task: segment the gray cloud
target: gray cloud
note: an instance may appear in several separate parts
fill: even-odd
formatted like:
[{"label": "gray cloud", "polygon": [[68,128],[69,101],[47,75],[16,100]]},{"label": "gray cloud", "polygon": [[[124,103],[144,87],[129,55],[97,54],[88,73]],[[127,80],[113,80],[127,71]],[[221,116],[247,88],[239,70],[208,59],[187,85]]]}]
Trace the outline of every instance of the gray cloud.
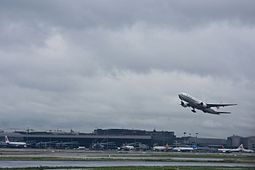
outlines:
[{"label": "gray cloud", "polygon": [[[254,129],[255,118],[254,111],[255,81],[254,77],[255,71],[253,67],[255,48],[254,6],[252,1],[223,1],[219,2],[209,1],[145,1],[132,2],[126,1],[77,1],[73,2],[65,1],[0,1],[0,8],[0,83],[0,128],[21,128],[50,129],[59,128],[89,131],[95,128],[132,128],[174,130],[180,135],[185,131],[192,133],[199,132],[202,136],[223,137],[234,134],[245,135],[254,135]],[[230,115],[217,116],[205,114],[193,114],[187,109],[180,108],[177,93],[185,91],[203,100],[210,102],[231,102],[238,103],[238,107],[226,108],[234,113]]]}]

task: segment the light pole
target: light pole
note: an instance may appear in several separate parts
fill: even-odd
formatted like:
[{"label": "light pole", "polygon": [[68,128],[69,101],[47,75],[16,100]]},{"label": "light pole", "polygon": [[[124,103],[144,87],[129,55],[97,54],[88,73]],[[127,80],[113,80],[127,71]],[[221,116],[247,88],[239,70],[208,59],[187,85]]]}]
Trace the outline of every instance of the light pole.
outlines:
[{"label": "light pole", "polygon": [[196,146],[197,144],[197,137],[199,133],[198,132],[194,133],[196,134]]}]

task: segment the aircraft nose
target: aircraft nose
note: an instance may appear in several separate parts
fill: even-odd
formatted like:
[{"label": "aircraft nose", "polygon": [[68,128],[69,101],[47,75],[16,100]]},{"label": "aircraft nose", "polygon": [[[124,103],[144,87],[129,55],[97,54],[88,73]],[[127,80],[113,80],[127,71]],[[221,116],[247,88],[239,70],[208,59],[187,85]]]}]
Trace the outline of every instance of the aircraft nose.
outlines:
[{"label": "aircraft nose", "polygon": [[178,96],[181,100],[182,96],[181,93],[180,95],[179,93]]}]

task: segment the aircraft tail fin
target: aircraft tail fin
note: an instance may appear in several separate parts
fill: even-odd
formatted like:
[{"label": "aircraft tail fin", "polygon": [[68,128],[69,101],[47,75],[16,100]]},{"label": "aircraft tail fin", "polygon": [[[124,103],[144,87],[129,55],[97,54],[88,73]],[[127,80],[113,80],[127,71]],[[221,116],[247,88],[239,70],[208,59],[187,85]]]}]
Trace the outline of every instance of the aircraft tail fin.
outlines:
[{"label": "aircraft tail fin", "polygon": [[10,142],[7,136],[5,136],[5,143],[9,143]]},{"label": "aircraft tail fin", "polygon": [[244,150],[243,144],[242,144],[237,148],[242,151],[243,150]]},{"label": "aircraft tail fin", "polygon": [[195,145],[192,145],[193,150],[194,149],[197,149],[197,145],[193,144]]}]

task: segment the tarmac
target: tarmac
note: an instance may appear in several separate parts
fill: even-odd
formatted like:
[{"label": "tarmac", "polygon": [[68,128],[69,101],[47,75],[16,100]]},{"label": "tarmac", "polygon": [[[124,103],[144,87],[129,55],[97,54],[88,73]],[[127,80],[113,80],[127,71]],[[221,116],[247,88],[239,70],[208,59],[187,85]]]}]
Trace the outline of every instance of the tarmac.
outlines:
[{"label": "tarmac", "polygon": [[17,168],[38,167],[42,166],[47,167],[102,167],[125,166],[214,166],[237,167],[255,167],[255,154],[233,153],[229,154],[217,153],[179,153],[173,152],[131,151],[102,151],[80,150],[66,150],[44,149],[31,149],[27,148],[21,149],[16,149],[0,148],[0,168]]},{"label": "tarmac", "polygon": [[243,163],[228,163],[208,162],[160,162],[134,161],[0,161],[0,168],[18,168],[39,167],[110,167],[131,166],[204,166],[209,167],[207,166],[214,167],[255,167],[255,164]]}]

